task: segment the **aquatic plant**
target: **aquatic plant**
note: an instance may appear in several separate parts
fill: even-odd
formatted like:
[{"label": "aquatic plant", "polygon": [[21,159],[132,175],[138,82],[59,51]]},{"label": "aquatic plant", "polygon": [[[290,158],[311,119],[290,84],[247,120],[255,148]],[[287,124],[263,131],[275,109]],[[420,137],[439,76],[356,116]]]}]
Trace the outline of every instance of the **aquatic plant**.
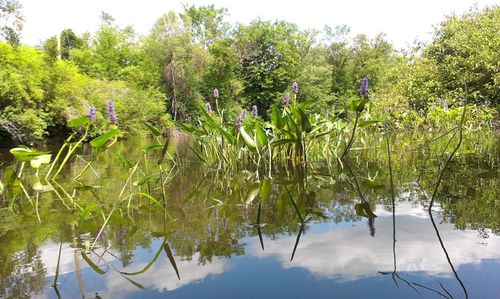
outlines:
[{"label": "aquatic plant", "polygon": [[117,124],[118,126],[118,121],[116,113],[115,105],[113,101],[112,100],[108,100],[110,101],[107,101],[107,110],[109,119],[112,124],[116,126]]},{"label": "aquatic plant", "polygon": [[96,113],[97,111],[95,106],[91,106],[88,111],[88,117],[91,122],[95,120],[96,116]]},{"label": "aquatic plant", "polygon": [[283,105],[285,108],[288,107],[290,99],[290,95],[289,93],[285,93],[283,101]]},{"label": "aquatic plant", "polygon": [[256,118],[258,114],[258,109],[256,105],[253,105],[252,108],[252,117]]}]

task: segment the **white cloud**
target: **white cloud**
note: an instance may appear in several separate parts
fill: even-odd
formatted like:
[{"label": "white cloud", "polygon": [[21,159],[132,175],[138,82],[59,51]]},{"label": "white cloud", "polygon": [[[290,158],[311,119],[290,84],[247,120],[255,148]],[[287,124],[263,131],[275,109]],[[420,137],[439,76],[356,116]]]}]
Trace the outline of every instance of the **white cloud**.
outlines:
[{"label": "white cloud", "polygon": [[[296,236],[284,236],[276,240],[265,239],[265,251],[261,250],[260,245],[256,242],[252,242],[247,249],[247,253],[260,258],[272,257],[280,259],[283,268],[301,267],[307,270],[319,278],[330,278],[337,277],[341,280],[347,281],[369,276],[377,275],[377,271],[392,271],[393,267],[392,238],[392,213],[381,213],[382,208],[378,206],[377,213],[379,217],[375,220],[376,232],[375,237],[369,236],[368,228],[365,222],[357,223],[355,227],[338,226],[325,232],[306,232],[302,236],[293,261],[289,262]],[[441,276],[451,276],[452,272],[438,241],[437,237],[428,217],[423,217],[422,207],[413,207],[409,204],[404,204],[397,207],[396,227],[398,272],[424,272],[430,275]],[[482,245],[475,231],[458,231],[450,224],[439,224],[438,227],[449,255],[456,269],[463,265],[480,263],[482,259],[500,259],[500,236],[491,236],[487,241],[487,245]]]}]

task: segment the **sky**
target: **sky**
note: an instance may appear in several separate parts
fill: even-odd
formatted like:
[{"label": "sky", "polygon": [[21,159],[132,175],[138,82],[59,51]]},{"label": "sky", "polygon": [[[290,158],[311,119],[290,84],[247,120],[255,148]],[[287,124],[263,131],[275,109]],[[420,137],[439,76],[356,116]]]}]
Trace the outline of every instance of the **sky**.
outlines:
[{"label": "sky", "polygon": [[342,0],[308,0],[304,1],[288,0],[253,0],[249,1],[223,0],[191,0],[187,1],[167,0],[84,0],[20,0],[24,8],[25,24],[22,39],[25,44],[35,45],[66,28],[71,28],[78,34],[88,31],[93,33],[98,28],[101,11],[112,15],[118,25],[123,27],[130,25],[140,34],[147,34],[157,19],[164,13],[170,11],[181,12],[184,4],[200,6],[214,4],[216,8],[224,7],[228,9],[229,15],[227,19],[232,24],[237,22],[245,24],[258,17],[268,20],[285,20],[295,23],[302,29],[323,29],[325,25],[333,27],[343,24],[349,25],[354,34],[364,33],[371,37],[381,32],[386,33],[388,39],[397,49],[406,48],[416,40],[428,41],[434,25],[439,24],[447,15],[464,13],[475,4],[480,8],[490,5],[500,5],[500,0],[422,0],[418,1],[396,0]]}]

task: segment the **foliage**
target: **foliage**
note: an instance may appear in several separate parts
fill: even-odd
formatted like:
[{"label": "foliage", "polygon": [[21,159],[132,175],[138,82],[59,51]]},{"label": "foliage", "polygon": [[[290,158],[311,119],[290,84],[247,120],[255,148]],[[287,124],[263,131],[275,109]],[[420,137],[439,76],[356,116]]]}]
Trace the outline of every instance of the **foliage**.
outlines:
[{"label": "foliage", "polygon": [[22,9],[22,4],[17,0],[0,0],[0,36],[8,43],[14,46],[20,45],[20,38],[23,26],[24,18],[21,11]]},{"label": "foliage", "polygon": [[298,77],[301,70],[300,60],[304,56],[306,49],[311,45],[305,34],[299,30],[295,24],[283,21],[270,22],[258,19],[253,21],[248,26],[239,25],[234,34],[235,44],[241,58],[241,76],[244,80],[244,89],[243,94],[248,104],[256,104],[260,112],[270,112],[271,105],[280,101],[283,95],[288,88],[292,80]]},{"label": "foliage", "polygon": [[492,6],[481,11],[474,9],[461,16],[449,16],[436,28],[432,43],[407,56],[407,64],[399,69],[400,74],[392,80],[394,86],[407,101],[411,108],[421,113],[426,113],[432,106],[442,106],[445,102],[451,106],[463,93],[466,82],[472,103],[496,107],[498,103],[500,86],[500,81],[498,77],[500,67],[499,60],[500,37],[498,35],[500,19],[500,7]]},{"label": "foliage", "polygon": [[[91,105],[102,109],[106,100],[115,99],[121,120],[120,126],[125,134],[142,132],[142,121],[178,120],[195,124],[200,115],[198,107],[203,103],[210,103],[219,114],[221,124],[233,123],[244,107],[256,105],[262,120],[271,119],[273,105],[281,103],[292,82],[301,83],[296,102],[315,102],[309,113],[331,114],[344,119],[349,116],[347,106],[360,95],[359,81],[366,76],[370,82],[370,103],[363,112],[367,121],[383,115],[392,128],[447,127],[456,123],[455,115],[461,108],[461,95],[467,82],[474,116],[469,123],[473,126],[495,126],[498,121],[498,84],[499,6],[492,6],[481,11],[474,9],[462,16],[448,16],[435,30],[433,41],[426,46],[420,46],[407,53],[396,52],[383,33],[370,38],[362,33],[352,37],[349,26],[326,27],[322,32],[300,30],[297,25],[284,21],[273,22],[257,19],[247,24],[230,25],[226,20],[227,10],[212,5],[199,7],[186,5],[180,15],[170,11],[159,18],[147,36],[138,36],[131,27],[122,28],[116,25],[111,15],[102,12],[100,26],[96,32],[77,35],[70,28],[47,40],[37,49],[18,45],[14,38],[7,43],[0,43],[0,136],[9,136],[13,143],[24,143],[48,137],[68,134],[67,121],[84,113]],[[18,37],[22,28],[21,6],[15,0],[5,0],[1,2],[2,12]],[[109,130],[99,113],[90,135],[97,135]],[[220,90],[217,102],[213,96],[213,89]]]}]

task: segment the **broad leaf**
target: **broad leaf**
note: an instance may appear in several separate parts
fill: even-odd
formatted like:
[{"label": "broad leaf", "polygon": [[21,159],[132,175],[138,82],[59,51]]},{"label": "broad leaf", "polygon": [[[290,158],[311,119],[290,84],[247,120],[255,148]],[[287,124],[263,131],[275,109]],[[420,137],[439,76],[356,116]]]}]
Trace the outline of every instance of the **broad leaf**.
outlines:
[{"label": "broad leaf", "polygon": [[257,145],[259,149],[260,149],[268,145],[268,137],[265,131],[260,125],[256,124],[255,126]]},{"label": "broad leaf", "polygon": [[90,121],[89,117],[88,116],[85,116],[70,120],[67,124],[68,127],[71,128],[78,128],[87,125]]},{"label": "broad leaf", "polygon": [[284,122],[280,113],[276,105],[273,105],[272,108],[272,113],[271,118],[272,124],[274,127],[278,129],[282,129],[284,125]]},{"label": "broad leaf", "polygon": [[100,148],[104,146],[110,139],[114,138],[120,134],[120,130],[118,129],[114,129],[94,139],[90,142],[90,145],[94,148]]},{"label": "broad leaf", "polygon": [[152,125],[147,122],[143,121],[144,124],[149,130],[153,136],[157,137],[162,135],[161,131],[159,129]]},{"label": "broad leaf", "polygon": [[241,127],[239,131],[240,131],[241,136],[242,136],[244,141],[249,148],[251,149],[255,149],[257,146],[253,138],[247,133],[243,127]]},{"label": "broad leaf", "polygon": [[45,155],[49,154],[51,152],[44,151],[40,151],[35,149],[31,149],[25,148],[19,147],[21,148],[14,148],[10,150],[10,153],[20,161],[30,161],[36,159],[38,156]]},{"label": "broad leaf", "polygon": [[41,168],[39,167],[43,164],[49,164],[51,160],[51,154],[46,154],[38,156],[36,158],[30,161],[31,168],[32,167],[36,169]]},{"label": "broad leaf", "polygon": [[379,120],[359,120],[359,125],[358,123],[359,128],[362,128],[370,126],[376,124],[380,122]]}]

